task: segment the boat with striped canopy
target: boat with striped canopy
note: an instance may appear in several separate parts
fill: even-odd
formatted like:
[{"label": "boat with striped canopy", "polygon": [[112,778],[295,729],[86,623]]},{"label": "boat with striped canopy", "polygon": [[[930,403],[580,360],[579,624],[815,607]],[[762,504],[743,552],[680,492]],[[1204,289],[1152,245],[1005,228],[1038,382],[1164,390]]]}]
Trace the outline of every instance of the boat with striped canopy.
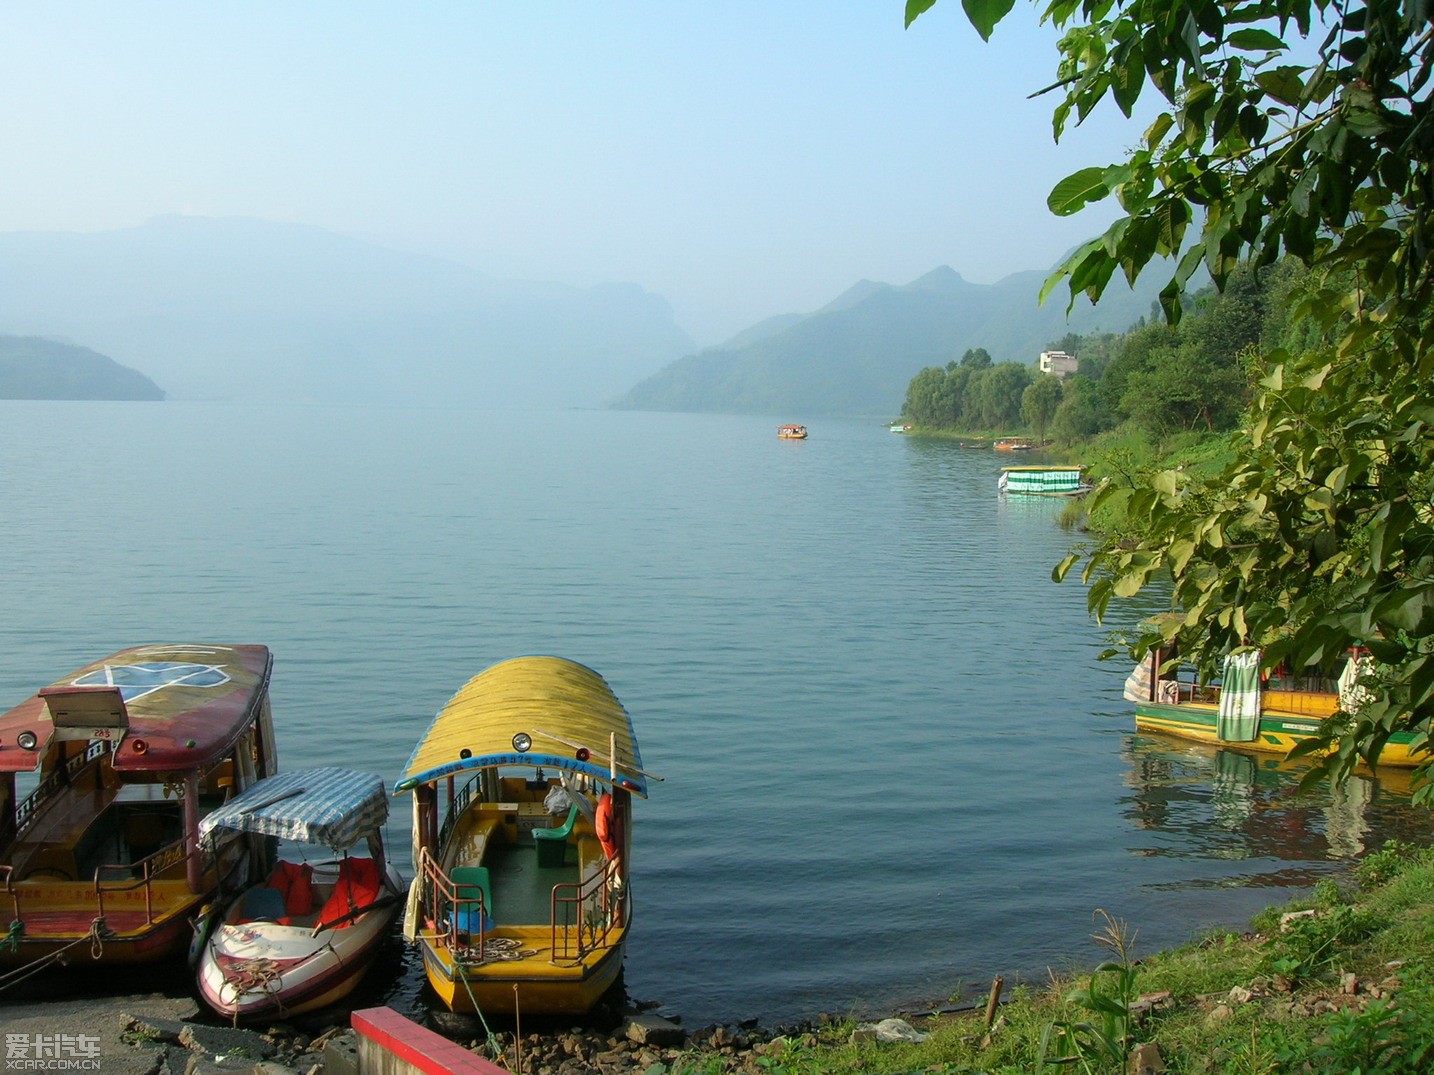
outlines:
[{"label": "boat with striped canopy", "polygon": [[1084,478],[1085,465],[1027,465],[1003,467],[998,480],[998,491],[1003,494],[1016,494],[1071,497],[1083,495],[1093,488]]},{"label": "boat with striped canopy", "polygon": [[589,1011],[618,980],[633,913],[629,885],[632,799],[647,796],[648,780],[659,779],[644,770],[631,720],[604,678],[586,666],[554,656],[527,656],[501,662],[467,682],[437,714],[416,747],[395,790],[413,793],[414,877],[405,914],[404,935],[420,947],[429,984],[448,1007],[459,1012],[579,1014]]},{"label": "boat with striped canopy", "polygon": [[[1198,681],[1189,670],[1181,669],[1167,650],[1156,647],[1127,676],[1123,697],[1134,703],[1136,729],[1217,746],[1231,745],[1258,752],[1286,755],[1299,744],[1319,735],[1323,725],[1338,712],[1357,711],[1367,687],[1361,682],[1372,668],[1368,651],[1351,650],[1336,678],[1333,670],[1303,669],[1296,675],[1281,667],[1263,675],[1258,650],[1233,652],[1224,658],[1221,678],[1208,684]],[[1379,756],[1380,767],[1413,768],[1429,760],[1430,754],[1419,747],[1420,736],[1410,731],[1395,731],[1385,743]]]},{"label": "boat with striped canopy", "polygon": [[[248,834],[254,853],[269,859],[270,846],[278,840],[279,858],[259,873],[257,882],[215,905],[212,924],[203,923],[196,973],[199,996],[216,1012],[237,1022],[291,1016],[330,1007],[351,993],[375,959],[399,908],[403,883],[385,857],[381,829],[388,816],[388,798],[380,775],[338,768],[316,768],[269,776],[201,821],[201,839],[208,845],[230,833]],[[349,854],[362,841],[368,854]]]},{"label": "boat with striped canopy", "polygon": [[223,883],[242,884],[251,860],[242,841],[231,839],[200,847],[200,818],[275,769],[277,761],[268,695],[272,665],[270,651],[262,645],[155,644],[129,648],[75,670],[0,716],[0,879],[12,926],[0,947],[0,966],[66,961],[147,962],[180,955],[190,946],[192,920]]}]

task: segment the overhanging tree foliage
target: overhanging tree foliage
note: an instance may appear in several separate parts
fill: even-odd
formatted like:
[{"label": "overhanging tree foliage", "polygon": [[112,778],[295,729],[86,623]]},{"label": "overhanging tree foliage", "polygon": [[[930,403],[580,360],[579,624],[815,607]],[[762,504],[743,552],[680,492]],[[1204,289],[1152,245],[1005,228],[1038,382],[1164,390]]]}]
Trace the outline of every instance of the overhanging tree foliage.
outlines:
[{"label": "overhanging tree foliage", "polygon": [[[1169,321],[1179,321],[1183,288],[1201,263],[1222,289],[1242,257],[1264,266],[1289,253],[1311,268],[1307,293],[1292,309],[1308,346],[1263,354],[1264,377],[1236,445],[1236,460],[1218,479],[1198,482],[1175,471],[1157,474],[1131,497],[1130,516],[1148,521],[1136,548],[1105,544],[1085,554],[1091,606],[1098,613],[1169,573],[1180,618],[1131,640],[1133,656],[1171,639],[1208,674],[1226,651],[1258,645],[1267,664],[1326,661],[1355,643],[1368,645],[1382,665],[1374,700],[1330,725],[1324,770],[1340,778],[1360,761],[1374,763],[1391,731],[1411,728],[1427,737],[1434,717],[1434,344],[1431,334],[1434,276],[1428,257],[1434,136],[1429,103],[1434,37],[1427,0],[1047,0],[1036,5],[1043,19],[1062,30],[1054,112],[1055,138],[1108,99],[1128,117],[1142,93],[1158,93],[1162,109],[1124,162],[1082,169],[1055,185],[1048,203],[1060,215],[1113,196],[1124,213],[1103,235],[1080,248],[1047,283],[1097,300],[1118,269],[1130,281],[1156,259],[1175,259],[1161,300]],[[1015,0],[962,0],[969,19],[986,39]],[[936,0],[907,0],[908,25]],[[1425,782],[1418,797],[1434,803],[1434,785]],[[1063,577],[1081,557],[1077,553],[1055,570]]]}]

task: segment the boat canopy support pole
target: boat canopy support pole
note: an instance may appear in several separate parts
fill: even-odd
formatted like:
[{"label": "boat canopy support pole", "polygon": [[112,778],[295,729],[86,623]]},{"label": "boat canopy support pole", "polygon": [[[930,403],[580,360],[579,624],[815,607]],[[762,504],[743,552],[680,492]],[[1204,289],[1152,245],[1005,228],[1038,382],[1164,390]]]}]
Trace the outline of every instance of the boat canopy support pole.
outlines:
[{"label": "boat canopy support pole", "polygon": [[191,892],[196,893],[201,892],[202,876],[202,862],[198,852],[199,800],[199,774],[197,770],[190,770],[185,774],[183,794],[184,841],[187,883]]}]

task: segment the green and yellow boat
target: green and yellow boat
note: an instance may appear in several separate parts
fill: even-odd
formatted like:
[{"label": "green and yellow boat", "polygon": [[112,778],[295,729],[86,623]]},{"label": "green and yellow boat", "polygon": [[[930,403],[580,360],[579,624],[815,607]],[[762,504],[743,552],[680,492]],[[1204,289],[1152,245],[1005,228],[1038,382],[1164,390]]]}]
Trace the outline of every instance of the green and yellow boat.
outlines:
[{"label": "green and yellow boat", "polygon": [[[1261,677],[1257,651],[1227,656],[1222,681],[1203,685],[1160,670],[1168,655],[1157,648],[1134,670],[1126,682],[1124,698],[1135,703],[1136,729],[1208,744],[1286,755],[1297,745],[1317,735],[1322,724],[1342,708],[1347,711],[1357,705],[1367,655],[1353,652],[1338,679],[1314,675]],[[1414,750],[1415,734],[1396,731],[1386,743],[1379,757],[1379,765],[1411,769],[1431,759],[1427,752]]]},{"label": "green and yellow boat", "polygon": [[473,678],[441,709],[418,744],[395,791],[413,793],[414,875],[405,916],[405,936],[420,947],[429,984],[450,1010],[490,1014],[580,1014],[589,1011],[618,980],[632,914],[629,881],[632,797],[646,797],[651,774],[644,771],[630,717],[602,677],[587,667],[562,658],[538,655],[504,661]]}]

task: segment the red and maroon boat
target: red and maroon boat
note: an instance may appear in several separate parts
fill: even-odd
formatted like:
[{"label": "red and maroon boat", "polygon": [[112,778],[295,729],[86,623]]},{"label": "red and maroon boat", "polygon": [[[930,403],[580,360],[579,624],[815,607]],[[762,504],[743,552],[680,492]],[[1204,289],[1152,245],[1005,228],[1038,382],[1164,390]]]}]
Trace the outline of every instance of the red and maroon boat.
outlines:
[{"label": "red and maroon boat", "polygon": [[190,946],[193,923],[222,882],[228,890],[244,883],[255,863],[252,845],[239,836],[205,847],[199,842],[199,821],[215,807],[278,768],[268,694],[273,660],[266,646],[253,645],[156,644],[130,648],[77,670],[0,716],[0,898],[9,904],[11,926],[0,942],[0,966],[40,965],[47,961],[149,962],[184,952]]}]

